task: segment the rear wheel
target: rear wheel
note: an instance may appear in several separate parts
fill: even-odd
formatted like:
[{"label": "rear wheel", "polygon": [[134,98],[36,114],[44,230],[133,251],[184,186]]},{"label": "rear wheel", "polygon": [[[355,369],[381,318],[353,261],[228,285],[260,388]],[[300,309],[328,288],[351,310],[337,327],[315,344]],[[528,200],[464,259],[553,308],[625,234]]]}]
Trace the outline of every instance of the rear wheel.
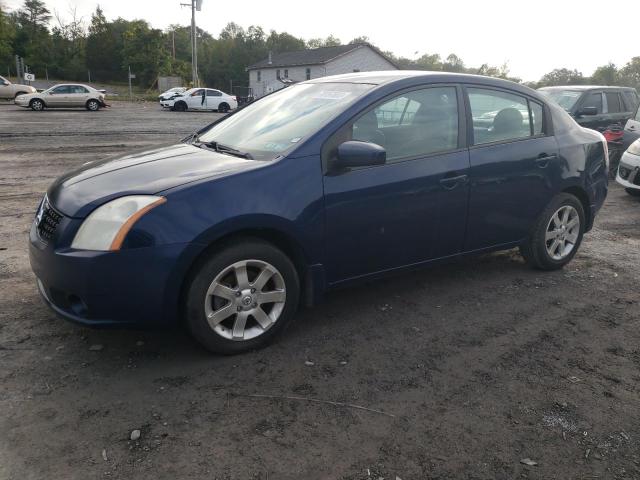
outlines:
[{"label": "rear wheel", "polygon": [[32,99],[29,105],[31,109],[35,111],[43,111],[45,106],[43,101],[39,99]]},{"label": "rear wheel", "polygon": [[263,347],[270,342],[292,322],[298,305],[300,287],[297,272],[292,262],[283,252],[272,245],[257,239],[246,239],[232,245],[228,245],[206,259],[192,278],[188,286],[185,300],[186,322],[193,336],[210,351],[225,354],[235,354]]},{"label": "rear wheel", "polygon": [[174,109],[176,111],[183,112],[187,110],[187,106],[186,103],[182,102],[177,102],[174,106],[173,110]]},{"label": "rear wheel", "polygon": [[218,112],[220,113],[224,113],[228,112],[230,108],[228,104],[226,103],[221,103],[218,107]]},{"label": "rear wheel", "polygon": [[533,267],[544,270],[553,270],[561,268],[569,262],[575,255],[581,243],[586,222],[583,206],[579,199],[570,194],[563,193],[556,196],[538,218],[528,239],[520,248],[521,253],[527,262]]},{"label": "rear wheel", "polygon": [[86,106],[87,110],[91,111],[95,111],[99,110],[100,106],[100,104],[97,100],[93,99],[92,99],[88,101],[87,100]]},{"label": "rear wheel", "polygon": [[625,188],[626,193],[632,196],[636,197],[640,197],[640,188],[638,189],[629,188]]}]

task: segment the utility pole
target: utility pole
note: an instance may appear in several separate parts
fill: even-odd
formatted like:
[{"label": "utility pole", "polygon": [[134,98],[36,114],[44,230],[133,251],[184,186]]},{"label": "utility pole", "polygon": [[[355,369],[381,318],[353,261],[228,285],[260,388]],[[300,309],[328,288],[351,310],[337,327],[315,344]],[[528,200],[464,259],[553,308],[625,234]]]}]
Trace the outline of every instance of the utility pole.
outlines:
[{"label": "utility pole", "polygon": [[191,20],[191,35],[192,57],[192,77],[193,87],[199,86],[198,73],[197,48],[197,31],[195,17],[195,11],[201,11],[202,5],[203,0],[191,0],[189,4],[182,3],[181,6],[191,7],[191,11],[192,15]]},{"label": "utility pole", "polygon": [[131,69],[129,65],[128,70],[128,79],[129,93],[130,101],[133,97],[132,92],[132,87],[131,80],[132,78]]}]

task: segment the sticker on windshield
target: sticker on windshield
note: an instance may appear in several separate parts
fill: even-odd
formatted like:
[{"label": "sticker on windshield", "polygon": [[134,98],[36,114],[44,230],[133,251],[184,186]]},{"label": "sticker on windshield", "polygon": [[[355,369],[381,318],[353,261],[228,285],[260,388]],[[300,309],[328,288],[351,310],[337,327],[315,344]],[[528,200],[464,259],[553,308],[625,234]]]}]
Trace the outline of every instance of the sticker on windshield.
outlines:
[{"label": "sticker on windshield", "polygon": [[331,100],[341,100],[352,94],[349,92],[321,90],[310,98],[316,99]]},{"label": "sticker on windshield", "polygon": [[301,137],[295,137],[290,140],[290,143],[297,143],[303,138]]}]

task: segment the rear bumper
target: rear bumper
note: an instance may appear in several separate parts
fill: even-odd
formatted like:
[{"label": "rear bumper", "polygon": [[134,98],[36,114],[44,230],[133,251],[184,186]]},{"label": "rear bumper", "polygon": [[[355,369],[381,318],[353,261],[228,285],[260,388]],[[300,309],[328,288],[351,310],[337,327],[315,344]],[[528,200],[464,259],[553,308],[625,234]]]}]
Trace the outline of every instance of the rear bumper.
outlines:
[{"label": "rear bumper", "polygon": [[155,328],[167,326],[175,322],[179,315],[179,297],[183,278],[189,264],[191,244],[176,244],[141,248],[111,252],[82,251],[65,248],[57,250],[41,242],[33,226],[30,233],[29,254],[32,269],[36,276],[39,291],[47,305],[58,315],[72,322],[93,327],[120,327]]}]

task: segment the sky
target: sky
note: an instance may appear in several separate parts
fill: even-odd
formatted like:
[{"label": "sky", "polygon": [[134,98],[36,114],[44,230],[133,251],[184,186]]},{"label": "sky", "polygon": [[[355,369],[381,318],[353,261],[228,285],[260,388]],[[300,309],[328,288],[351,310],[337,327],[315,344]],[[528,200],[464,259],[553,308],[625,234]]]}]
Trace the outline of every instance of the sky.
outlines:
[{"label": "sky", "polygon": [[[346,43],[357,36],[366,36],[383,51],[390,51],[397,55],[415,59],[426,53],[438,53],[444,58],[453,52],[462,58],[467,66],[477,67],[485,63],[497,66],[507,63],[511,74],[527,81],[538,80],[541,76],[555,68],[575,68],[589,76],[597,66],[612,62],[621,67],[634,56],[640,56],[640,42],[633,28],[618,28],[613,36],[609,33],[603,36],[597,34],[601,17],[604,32],[610,32],[608,20],[595,14],[602,4],[586,0],[537,0],[533,2],[521,0],[455,0],[430,2],[425,0],[396,0],[392,2],[353,0],[292,1],[282,0],[275,2],[248,0],[239,3],[204,0],[202,11],[197,13],[197,25],[216,37],[227,23],[234,22],[244,27],[259,25],[267,32],[271,30],[284,31],[305,39],[334,35]],[[78,13],[87,23],[99,2],[107,18],[145,19],[154,27],[163,29],[172,24],[189,25],[191,9],[180,6],[180,0],[44,0],[49,9],[67,17],[71,8],[76,7]],[[22,0],[2,0],[10,8],[19,8]]]}]

